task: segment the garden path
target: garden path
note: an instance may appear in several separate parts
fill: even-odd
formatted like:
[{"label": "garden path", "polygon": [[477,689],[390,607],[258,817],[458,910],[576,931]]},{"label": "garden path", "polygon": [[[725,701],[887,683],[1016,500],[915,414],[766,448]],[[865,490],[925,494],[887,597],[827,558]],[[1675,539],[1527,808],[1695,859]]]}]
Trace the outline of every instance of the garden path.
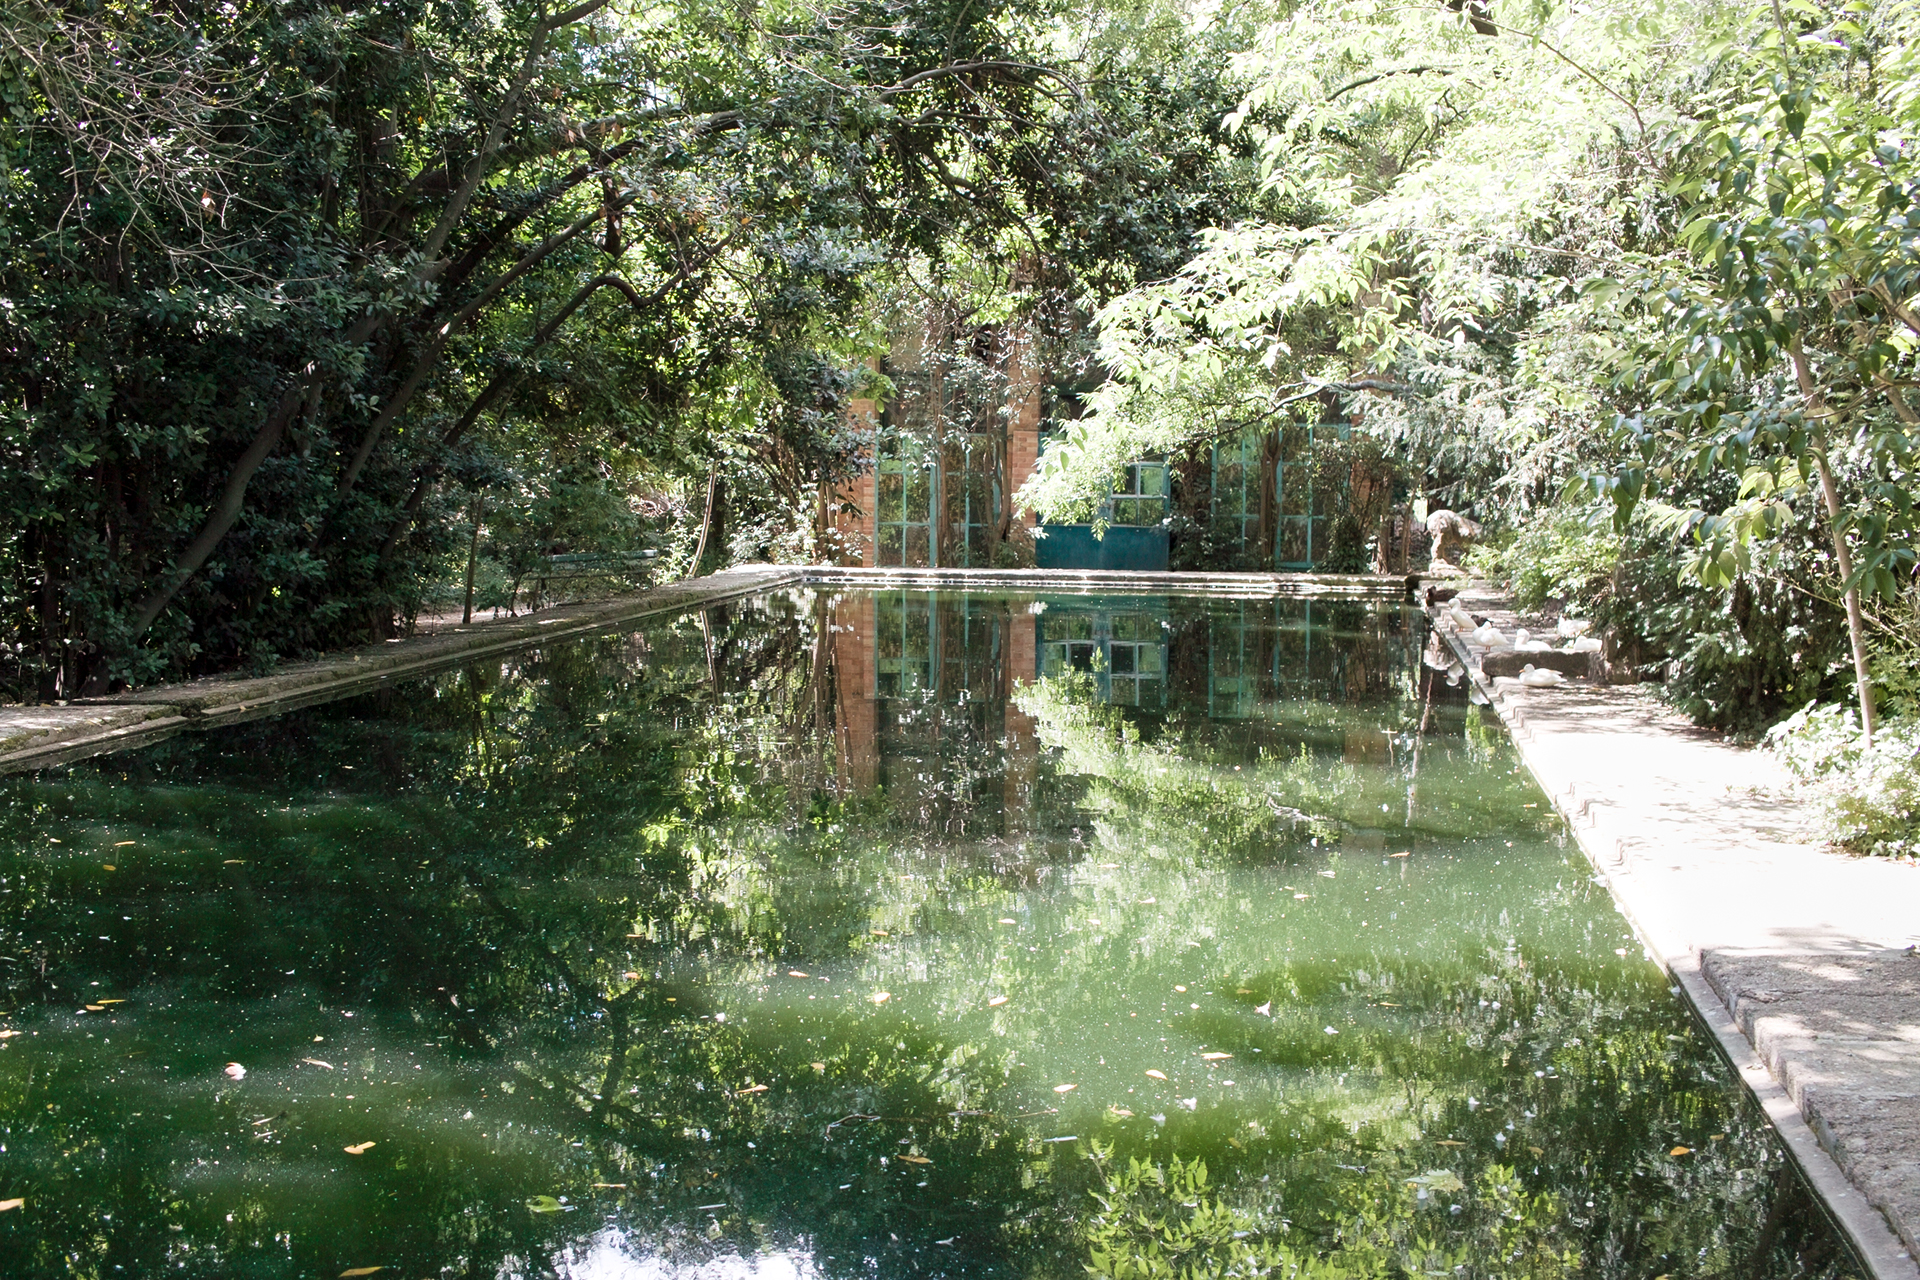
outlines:
[{"label": "garden path", "polygon": [[[1920,867],[1887,859],[1852,857],[1820,847],[1792,798],[1786,773],[1770,756],[1693,726],[1642,688],[1576,680],[1550,689],[1527,688],[1513,678],[1487,679],[1478,668],[1482,651],[1441,616],[1434,623],[1467,661],[1472,679],[1508,727],[1523,759],[1565,818],[1654,958],[1668,969],[1784,1135],[1793,1153],[1877,1277],[1920,1277],[1920,1272],[1920,1018]],[[1461,605],[1509,631],[1519,622],[1500,595],[1475,585],[1462,591]]]}]

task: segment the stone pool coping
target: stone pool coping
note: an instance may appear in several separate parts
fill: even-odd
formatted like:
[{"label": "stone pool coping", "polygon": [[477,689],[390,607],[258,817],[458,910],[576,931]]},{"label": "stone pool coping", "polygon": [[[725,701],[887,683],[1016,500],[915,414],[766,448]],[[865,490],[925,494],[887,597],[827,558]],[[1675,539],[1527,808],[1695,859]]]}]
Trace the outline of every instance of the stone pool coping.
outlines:
[{"label": "stone pool coping", "polygon": [[521,616],[481,620],[331,654],[257,677],[217,676],[62,704],[0,707],[0,773],[47,766],[141,745],[178,732],[259,718],[368,690],[386,682],[422,676],[464,663],[667,613],[676,613],[799,584],[804,574],[799,566],[748,566],[606,600],[560,606]]},{"label": "stone pool coping", "polygon": [[[1875,1280],[1916,1280],[1920,1255],[1920,951],[1920,867],[1829,852],[1808,832],[1785,773],[1767,753],[1739,747],[1692,725],[1639,688],[1575,682],[1540,690],[1482,673],[1483,653],[1437,609],[1432,624],[1467,667],[1474,686],[1505,723],[1523,760],[1564,818],[1652,958],[1663,966],[1781,1135],[1793,1159]],[[1461,591],[1461,605],[1509,630],[1519,621],[1499,593],[1473,585]]]},{"label": "stone pool coping", "polygon": [[178,732],[254,719],[360,692],[390,681],[419,677],[467,662],[645,619],[795,586],[984,590],[1063,594],[1148,591],[1263,599],[1284,596],[1393,598],[1403,594],[1403,579],[1377,575],[1140,573],[1109,571],[953,569],[872,569],[820,566],[748,565],[604,600],[565,605],[515,617],[484,619],[463,626],[441,625],[410,637],[333,653],[258,677],[220,676],[58,704],[0,706],[0,773],[48,766],[141,745]]}]

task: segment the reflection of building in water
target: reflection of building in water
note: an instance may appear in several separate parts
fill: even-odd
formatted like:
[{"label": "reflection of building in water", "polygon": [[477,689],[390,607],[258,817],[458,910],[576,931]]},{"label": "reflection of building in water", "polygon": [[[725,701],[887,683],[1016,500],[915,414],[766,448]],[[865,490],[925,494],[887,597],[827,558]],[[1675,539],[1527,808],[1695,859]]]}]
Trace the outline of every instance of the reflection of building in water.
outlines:
[{"label": "reflection of building in water", "polygon": [[[1209,720],[1244,723],[1257,737],[1268,720],[1288,736],[1302,733],[1301,704],[1383,704],[1411,696],[1419,655],[1401,613],[1352,602],[1131,598],[1055,597],[1042,602],[967,594],[903,591],[842,596],[831,605],[831,645],[839,725],[838,768],[842,786],[856,793],[884,790],[892,805],[945,832],[1019,836],[1030,822],[1041,754],[1035,724],[1013,701],[1018,686],[1038,678],[1085,673],[1097,699],[1152,715],[1203,707]],[[1307,733],[1316,750],[1341,750],[1360,760],[1381,756],[1384,741],[1344,741],[1333,724]]]},{"label": "reflection of building in water", "polygon": [[833,646],[843,783],[857,791],[884,788],[897,803],[918,807],[928,821],[997,827],[1001,810],[1015,828],[1029,807],[1037,750],[1032,721],[1011,702],[1016,686],[1033,679],[1035,670],[1035,618],[1024,602],[970,595],[908,591],[844,596],[832,606]]},{"label": "reflection of building in water", "polygon": [[1409,691],[1418,656],[1410,651],[1400,612],[1351,603],[1287,599],[1275,601],[1241,601],[1215,604],[1204,616],[1204,636],[1193,626],[1176,626],[1175,641],[1185,659],[1175,674],[1183,689],[1199,683],[1189,657],[1204,652],[1205,706],[1212,719],[1241,720],[1260,716],[1262,706],[1288,701],[1353,702],[1392,700]]},{"label": "reflection of building in water", "polygon": [[1159,708],[1166,704],[1167,617],[1163,601],[1159,610],[1125,612],[1077,609],[1070,604],[1055,603],[1038,619],[1040,674],[1051,678],[1079,671],[1093,675],[1100,698],[1115,704]]}]

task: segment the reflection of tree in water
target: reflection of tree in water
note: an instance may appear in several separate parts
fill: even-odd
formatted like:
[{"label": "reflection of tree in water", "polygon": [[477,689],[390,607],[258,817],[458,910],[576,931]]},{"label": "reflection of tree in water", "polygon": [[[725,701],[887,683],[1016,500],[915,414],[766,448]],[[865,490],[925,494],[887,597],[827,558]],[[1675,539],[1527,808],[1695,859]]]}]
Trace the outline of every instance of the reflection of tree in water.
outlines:
[{"label": "reflection of tree in water", "polygon": [[[1441,953],[1365,966],[1323,957],[1247,966],[1217,978],[1236,1004],[1181,1016],[1193,1039],[1286,1067],[1297,1088],[1151,1116],[1090,1112],[1075,1121],[1082,1142],[1046,1143],[1031,1114],[1055,1105],[1015,1064],[1066,1027],[1079,994],[1140,978],[1243,867],[1293,867],[1322,839],[1357,839],[1407,787],[1405,751],[1347,759],[1352,733],[1413,716],[1406,694],[1365,685],[1373,710],[1261,686],[1254,719],[1219,724],[1191,713],[1191,684],[1165,715],[1109,708],[1056,681],[1008,703],[1018,605],[941,605],[938,680],[901,698],[872,784],[855,786],[839,741],[848,675],[824,599],[797,607],[729,608],[632,637],[571,645],[335,706],[7,782],[1,826],[20,856],[0,898],[9,1007],[41,1034],[0,1054],[12,1188],[34,1211],[4,1221],[31,1273],[263,1275],[380,1263],[421,1274],[540,1273],[557,1251],[611,1229],[674,1259],[791,1247],[828,1272],[1078,1273],[1090,1255],[1211,1204],[1250,1232],[1367,1276],[1445,1257],[1488,1273],[1521,1242],[1533,1275],[1570,1250],[1581,1274],[1638,1274],[1659,1258],[1686,1260],[1686,1274],[1780,1275],[1807,1240],[1803,1215],[1772,1215],[1780,1160],[1697,1037],[1679,1038],[1657,987],[1524,944],[1513,954]],[[942,1006],[874,1005],[847,975],[976,965],[962,920],[1029,886],[1123,920],[1133,951],[1064,948],[1008,958],[996,976],[1047,997],[998,1037]],[[1513,830],[1506,766],[1429,743],[1428,839]],[[1159,1166],[1204,1155],[1212,1183],[1193,1204],[1107,1186],[1134,1158]],[[1125,869],[1095,873],[1100,855],[1146,850],[1181,869],[1152,914],[1130,904]],[[757,996],[835,966],[838,1006],[809,1016],[756,1005]],[[64,1013],[93,983],[132,1000],[130,1015]],[[1664,1155],[1676,1135],[1728,1134],[1683,1158]],[[1025,750],[1032,782],[1018,798],[1001,777]],[[566,1195],[575,1212],[531,1213],[538,1195]],[[241,1085],[219,1075],[229,1057],[251,1066]],[[98,853],[131,838],[108,877]],[[1101,1189],[1121,1207],[1090,1217]]]}]

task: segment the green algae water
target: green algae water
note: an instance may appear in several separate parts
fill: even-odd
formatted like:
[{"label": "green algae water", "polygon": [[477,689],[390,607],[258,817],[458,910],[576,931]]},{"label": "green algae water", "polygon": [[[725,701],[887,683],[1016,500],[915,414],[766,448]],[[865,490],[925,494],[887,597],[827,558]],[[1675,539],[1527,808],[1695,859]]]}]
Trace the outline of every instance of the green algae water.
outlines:
[{"label": "green algae water", "polygon": [[1424,659],[1420,617],[1398,606],[1140,597],[1022,597],[889,592],[779,595],[0,782],[0,1254],[5,1276],[756,1277],[902,1276],[1781,1277],[1855,1274],[1770,1133],[1640,947],[1496,729]]}]

